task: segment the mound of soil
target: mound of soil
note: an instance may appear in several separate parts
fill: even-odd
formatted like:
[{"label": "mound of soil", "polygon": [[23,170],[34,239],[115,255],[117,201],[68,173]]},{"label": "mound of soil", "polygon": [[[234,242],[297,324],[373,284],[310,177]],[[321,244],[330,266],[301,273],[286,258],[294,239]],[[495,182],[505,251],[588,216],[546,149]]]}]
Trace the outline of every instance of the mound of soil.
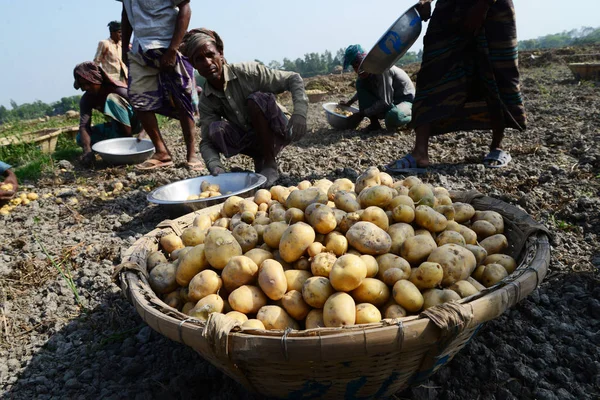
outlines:
[{"label": "mound of soil", "polygon": [[[0,217],[0,396],[17,399],[159,398],[258,399],[184,345],[173,342],[147,327],[110,277],[124,250],[167,217],[160,209],[147,203],[145,196],[150,188],[198,175],[184,168],[184,145],[177,123],[170,123],[165,136],[178,164],[173,168],[141,174],[130,167],[110,168],[100,164],[91,172],[63,162],[52,175],[28,188],[52,196],[15,209],[8,217]],[[423,384],[395,395],[399,399],[596,399],[600,390],[600,116],[600,91],[592,83],[577,84],[566,65],[549,60],[549,67],[523,68],[522,79],[529,124],[527,132],[508,132],[503,146],[512,153],[513,161],[504,169],[485,169],[481,163],[492,135],[488,132],[454,133],[431,139],[431,169],[423,180],[455,190],[476,190],[522,208],[554,232],[550,275],[531,296],[486,326],[455,358]],[[381,166],[411,150],[415,136],[412,131],[366,133],[360,130],[338,132],[328,127],[320,104],[310,104],[309,132],[301,141],[286,148],[279,158],[282,185],[291,185],[305,179],[354,178],[370,165]],[[336,101],[352,95],[352,73],[316,78],[314,82],[334,89],[325,101]],[[239,156],[223,161],[228,168],[251,169],[252,160]],[[117,180],[125,186],[119,194],[111,195]],[[58,269],[72,277],[73,287]]]}]

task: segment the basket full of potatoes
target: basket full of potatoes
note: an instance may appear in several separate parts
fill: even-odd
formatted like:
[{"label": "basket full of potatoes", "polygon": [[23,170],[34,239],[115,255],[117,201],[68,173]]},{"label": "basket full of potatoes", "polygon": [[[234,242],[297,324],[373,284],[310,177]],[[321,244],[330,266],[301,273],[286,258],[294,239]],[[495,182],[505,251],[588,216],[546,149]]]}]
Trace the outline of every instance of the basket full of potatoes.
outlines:
[{"label": "basket full of potatoes", "polygon": [[354,181],[348,179],[304,181],[293,187],[275,186],[257,191],[252,200],[231,196],[224,203],[164,222],[129,248],[115,274],[123,290],[145,321],[161,334],[189,346],[247,388],[267,396],[338,398],[352,396],[375,398],[389,396],[428,377],[448,361],[466,344],[484,323],[500,315],[535,289],[545,277],[551,255],[547,230],[519,208],[478,193],[450,192],[445,188],[432,186],[413,176],[399,181],[371,166]]}]

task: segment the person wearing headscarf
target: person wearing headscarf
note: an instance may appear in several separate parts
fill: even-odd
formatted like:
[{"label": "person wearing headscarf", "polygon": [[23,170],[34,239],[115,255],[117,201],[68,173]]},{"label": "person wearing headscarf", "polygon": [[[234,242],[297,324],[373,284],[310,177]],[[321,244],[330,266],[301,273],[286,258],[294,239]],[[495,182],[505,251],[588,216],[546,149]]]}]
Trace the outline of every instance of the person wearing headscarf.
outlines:
[{"label": "person wearing headscarf", "polygon": [[[93,163],[94,159],[91,146],[100,141],[113,138],[131,136],[137,133],[141,133],[141,126],[129,101],[126,86],[123,82],[113,80],[99,65],[89,61],[78,64],[74,69],[74,89],[81,89],[84,93],[80,101],[80,122],[77,142],[83,149],[81,160],[82,164],[89,166]],[[108,122],[91,127],[93,109],[95,109],[103,113],[107,117]]]},{"label": "person wearing headscarf", "polygon": [[504,167],[512,160],[510,154],[501,148],[505,129],[510,128],[522,131],[526,128],[526,115],[520,87],[518,64],[518,44],[515,12],[512,0],[438,0],[432,16],[431,11],[431,0],[420,0],[416,8],[424,22],[431,17],[425,37],[421,67],[417,76],[417,87],[413,109],[413,119],[411,123],[416,133],[415,145],[411,152],[387,165],[387,171],[401,173],[419,171],[429,166],[429,138],[435,135],[459,131],[492,130],[492,137],[489,152],[483,159],[484,166],[493,168]]},{"label": "person wearing headscarf", "polygon": [[96,54],[93,60],[96,64],[100,65],[104,70],[113,80],[127,83],[128,71],[126,64],[122,61],[121,32],[121,23],[117,21],[112,21],[108,24],[110,35],[108,39],[100,41],[97,48]]},{"label": "person wearing headscarf", "polygon": [[381,129],[379,119],[385,119],[386,130],[393,130],[407,125],[411,120],[412,102],[414,98],[415,88],[409,76],[399,67],[393,66],[382,74],[369,74],[359,68],[367,54],[359,44],[348,46],[345,52],[343,70],[351,66],[357,74],[356,87],[356,93],[349,101],[341,101],[339,105],[350,106],[358,100],[359,104],[359,114],[369,118],[371,122],[367,130],[372,131]]},{"label": "person wearing headscarf", "polygon": [[[206,79],[199,103],[201,134],[200,152],[210,172],[214,175],[226,172],[221,160],[221,154],[228,158],[238,154],[250,156],[254,160],[255,170],[267,178],[266,186],[271,186],[279,177],[276,156],[287,145],[302,138],[306,132],[306,119],[308,108],[308,102],[302,78],[295,72],[273,70],[257,62],[246,62],[230,64],[225,60],[223,42],[216,32],[206,29],[193,29],[185,35],[181,48],[182,53],[188,57],[200,75]],[[291,91],[294,109],[292,114],[276,102],[275,94]]]},{"label": "person wearing headscarf", "polygon": [[[194,117],[196,106],[197,93],[192,66],[189,61],[178,49],[188,27],[191,11],[189,0],[160,0],[146,1],[118,0],[123,2],[122,22],[123,36],[123,58],[129,64],[129,85],[128,90],[131,103],[136,111],[147,133],[153,141],[155,151],[154,156],[136,167],[142,170],[149,170],[173,165],[173,160],[159,129],[156,114],[161,114],[179,120],[186,146],[188,168],[195,170],[204,170],[204,165],[196,155],[195,135],[196,129]],[[132,33],[134,38],[131,50],[128,50]]]}]

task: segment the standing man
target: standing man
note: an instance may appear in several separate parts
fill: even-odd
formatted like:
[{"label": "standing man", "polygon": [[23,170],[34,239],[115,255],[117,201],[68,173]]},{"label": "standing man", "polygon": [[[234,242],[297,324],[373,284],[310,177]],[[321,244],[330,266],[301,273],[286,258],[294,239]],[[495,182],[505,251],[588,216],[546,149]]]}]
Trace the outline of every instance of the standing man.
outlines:
[{"label": "standing man", "polygon": [[[148,170],[173,165],[172,157],[159,130],[156,113],[174,118],[179,119],[187,148],[187,164],[190,169],[197,170],[203,169],[203,163],[196,157],[195,142],[194,104],[195,86],[192,64],[178,50],[189,24],[191,13],[190,0],[157,0],[149,1],[119,0],[123,2],[122,22],[123,38],[123,59],[129,66],[129,98],[146,132],[154,144],[155,152],[152,158],[137,166],[138,169]],[[134,36],[132,49],[128,52],[132,32]]]},{"label": "standing man", "polygon": [[[247,62],[228,64],[224,57],[224,45],[218,34],[206,29],[193,29],[185,36],[181,51],[189,57],[193,65],[206,80],[200,99],[199,106],[201,125],[201,136],[200,151],[209,171],[215,176],[226,171],[220,161],[220,154],[229,157],[239,154],[244,154],[254,158],[255,170],[267,178],[266,186],[271,186],[279,178],[276,157],[283,148],[292,142],[300,140],[306,134],[306,119],[308,108],[308,101],[305,91],[303,81],[299,74],[293,72],[273,70],[255,62]],[[294,109],[292,115],[276,102],[275,94],[291,91]]]},{"label": "standing man", "polygon": [[114,81],[119,82],[127,83],[128,72],[126,64],[122,61],[121,32],[121,23],[117,21],[113,21],[108,24],[110,34],[110,38],[99,42],[96,54],[93,60],[96,64],[100,65],[103,69]]}]

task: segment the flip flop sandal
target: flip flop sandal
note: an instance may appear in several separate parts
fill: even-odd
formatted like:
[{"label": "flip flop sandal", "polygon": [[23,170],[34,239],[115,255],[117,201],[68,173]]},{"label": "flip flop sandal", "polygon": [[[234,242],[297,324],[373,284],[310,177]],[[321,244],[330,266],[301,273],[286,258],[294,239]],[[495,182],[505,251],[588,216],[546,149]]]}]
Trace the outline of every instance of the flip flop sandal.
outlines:
[{"label": "flip flop sandal", "polygon": [[170,161],[163,161],[155,159],[148,159],[142,163],[135,166],[136,169],[141,170],[151,170],[166,167],[171,166],[173,165],[173,161],[169,160]]},{"label": "flip flop sandal", "polygon": [[190,170],[195,171],[201,171],[206,169],[204,163],[201,161],[197,161],[195,162],[186,162],[186,165]]},{"label": "flip flop sandal", "polygon": [[[496,149],[488,153],[483,160],[484,166],[488,168],[501,168],[507,166],[512,159],[510,154],[500,149]],[[495,165],[491,165],[491,162],[499,162]]]},{"label": "flip flop sandal", "polygon": [[427,172],[427,168],[418,167],[415,158],[411,154],[407,154],[407,155],[398,160],[392,162],[388,164],[384,167],[387,172],[401,174],[422,174]]}]

